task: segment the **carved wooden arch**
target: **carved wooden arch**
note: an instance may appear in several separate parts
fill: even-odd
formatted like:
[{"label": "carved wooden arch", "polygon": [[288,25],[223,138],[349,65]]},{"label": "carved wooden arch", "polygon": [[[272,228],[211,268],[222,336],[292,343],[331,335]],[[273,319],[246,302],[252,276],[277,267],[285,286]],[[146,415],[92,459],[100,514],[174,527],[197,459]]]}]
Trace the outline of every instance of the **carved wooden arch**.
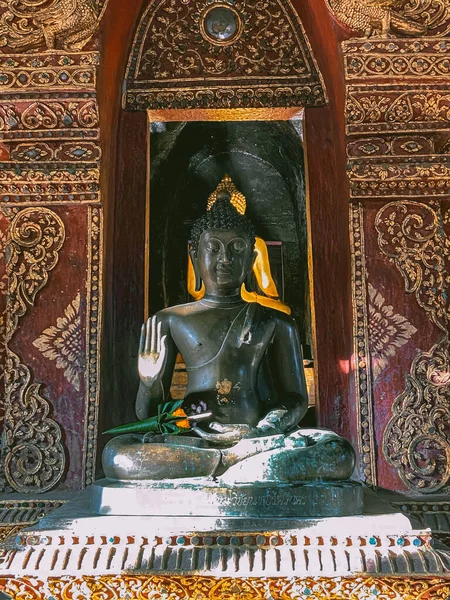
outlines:
[{"label": "carved wooden arch", "polygon": [[[308,38],[311,50],[327,91],[328,103],[322,107],[309,105],[305,111],[305,134],[307,145],[310,238],[313,250],[310,268],[313,272],[316,333],[317,376],[320,390],[318,417],[319,424],[333,429],[350,438],[354,404],[351,374],[352,346],[351,276],[348,215],[348,185],[346,175],[344,111],[345,91],[338,36],[324,0],[293,0],[290,4]],[[129,393],[135,384],[116,367],[127,361],[134,360],[144,298],[144,258],[133,254],[133,247],[144,242],[147,155],[146,112],[122,109],[124,80],[137,26],[148,7],[148,0],[129,0],[125,10],[122,0],[110,0],[103,22],[103,60],[99,72],[99,101],[103,140],[103,193],[106,215],[106,242],[105,319],[103,350],[103,397],[100,430],[117,423],[133,420],[133,399]],[[130,72],[128,70],[127,105],[131,109]]]},{"label": "carved wooden arch", "polygon": [[[327,102],[322,78],[300,19],[290,3],[279,0],[256,2],[249,0],[239,0],[231,4],[218,0],[212,3],[208,0],[175,2],[171,0],[161,0],[147,5],[136,31],[128,62],[124,88],[123,107],[130,110],[188,108],[258,108],[292,106],[321,106]],[[231,28],[228,39],[215,39],[210,19],[214,18],[214,11],[221,11]]]}]

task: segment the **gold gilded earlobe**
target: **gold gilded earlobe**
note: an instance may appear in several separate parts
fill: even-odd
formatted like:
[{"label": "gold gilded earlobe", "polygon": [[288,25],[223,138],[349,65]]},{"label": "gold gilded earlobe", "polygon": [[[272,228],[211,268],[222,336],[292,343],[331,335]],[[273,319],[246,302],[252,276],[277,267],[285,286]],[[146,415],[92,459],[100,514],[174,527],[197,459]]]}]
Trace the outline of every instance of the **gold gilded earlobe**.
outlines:
[{"label": "gold gilded earlobe", "polygon": [[260,295],[255,292],[249,292],[243,283],[241,287],[241,297],[245,302],[252,303],[257,303],[263,306],[274,309],[289,315],[291,314],[291,310],[289,306],[279,300],[279,296],[277,288],[271,274],[268,252],[266,244],[262,238],[256,236],[255,241],[255,247],[256,257],[253,266],[253,271],[260,289],[264,292],[265,296]]},{"label": "gold gilded earlobe", "polygon": [[268,296],[278,300],[279,298],[279,294],[275,283],[271,274],[270,265],[267,246],[264,240],[259,237],[255,237],[255,244],[256,258],[253,265],[253,271],[260,289]]},{"label": "gold gilded earlobe", "polygon": [[[188,252],[188,258],[187,281],[187,285],[188,293],[196,300],[202,299],[205,293],[205,287],[203,282],[200,278],[200,286],[197,285],[197,279],[194,268],[191,255]],[[199,289],[196,288],[199,287]]]},{"label": "gold gilded earlobe", "polygon": [[279,300],[259,295],[255,292],[249,292],[246,288],[244,282],[241,287],[241,297],[245,302],[250,303],[257,303],[265,307],[274,309],[289,315],[291,314],[291,310],[289,306]]}]

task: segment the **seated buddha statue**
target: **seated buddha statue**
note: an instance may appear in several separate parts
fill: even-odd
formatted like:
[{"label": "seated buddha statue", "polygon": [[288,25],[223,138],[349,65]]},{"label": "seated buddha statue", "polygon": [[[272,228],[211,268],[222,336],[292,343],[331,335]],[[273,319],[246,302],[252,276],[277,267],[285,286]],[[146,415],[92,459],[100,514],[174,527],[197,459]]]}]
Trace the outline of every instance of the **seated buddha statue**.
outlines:
[{"label": "seated buddha statue", "polygon": [[[332,432],[319,429],[302,430],[297,427],[308,407],[302,352],[296,323],[289,315],[289,308],[276,297],[276,287],[271,276],[264,243],[256,236],[253,225],[245,213],[245,199],[226,175],[210,198],[206,213],[195,222],[191,234],[191,265],[190,290],[196,301],[163,309],[142,325],[138,364],[140,385],[136,401],[137,418],[143,421],[156,413],[157,407],[169,399],[169,391],[178,352],[183,357],[188,375],[188,383],[183,405],[184,413],[192,425],[189,439],[179,436],[150,437],[134,433],[119,436],[109,441],[102,456],[106,478],[141,480],[207,475],[217,477],[224,483],[324,481],[346,480],[352,475],[355,461],[354,451],[347,441]],[[245,282],[252,268],[265,295],[246,291]]]}]

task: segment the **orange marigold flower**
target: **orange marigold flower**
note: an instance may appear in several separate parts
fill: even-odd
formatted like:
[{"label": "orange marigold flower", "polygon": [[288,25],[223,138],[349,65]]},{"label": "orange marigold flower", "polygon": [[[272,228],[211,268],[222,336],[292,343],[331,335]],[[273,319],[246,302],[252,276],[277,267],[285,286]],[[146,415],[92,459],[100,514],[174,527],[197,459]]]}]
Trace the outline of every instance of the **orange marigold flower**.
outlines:
[{"label": "orange marigold flower", "polygon": [[175,422],[175,424],[179,427],[183,429],[188,429],[190,428],[190,424],[188,420],[189,419],[183,419]]},{"label": "orange marigold flower", "polygon": [[187,416],[183,409],[182,408],[178,408],[169,416],[174,417],[185,417]]}]

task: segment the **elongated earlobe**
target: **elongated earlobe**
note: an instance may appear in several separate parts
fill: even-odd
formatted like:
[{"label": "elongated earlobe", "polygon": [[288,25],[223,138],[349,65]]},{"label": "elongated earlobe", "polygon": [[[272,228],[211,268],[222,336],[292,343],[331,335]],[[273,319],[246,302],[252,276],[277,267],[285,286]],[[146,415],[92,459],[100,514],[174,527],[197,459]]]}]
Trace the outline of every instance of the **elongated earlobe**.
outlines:
[{"label": "elongated earlobe", "polygon": [[198,272],[198,269],[195,268],[195,258],[193,254],[193,250],[190,250],[188,256],[187,284],[188,291],[191,296],[196,300],[200,300],[205,295],[205,289],[204,284]]},{"label": "elongated earlobe", "polygon": [[241,298],[248,303],[257,303],[263,306],[274,309],[289,315],[291,314],[291,310],[289,306],[282,302],[279,298],[277,287],[272,277],[270,267],[267,246],[262,238],[256,237],[255,246],[255,256],[252,269],[257,281],[259,287],[265,295],[261,295],[252,291],[248,291],[244,282],[241,287]]},{"label": "elongated earlobe", "polygon": [[267,247],[265,242],[261,237],[256,237],[255,246],[256,257],[253,266],[253,271],[260,288],[264,293],[266,295],[272,298],[279,299],[279,294],[276,285],[272,277]]}]

